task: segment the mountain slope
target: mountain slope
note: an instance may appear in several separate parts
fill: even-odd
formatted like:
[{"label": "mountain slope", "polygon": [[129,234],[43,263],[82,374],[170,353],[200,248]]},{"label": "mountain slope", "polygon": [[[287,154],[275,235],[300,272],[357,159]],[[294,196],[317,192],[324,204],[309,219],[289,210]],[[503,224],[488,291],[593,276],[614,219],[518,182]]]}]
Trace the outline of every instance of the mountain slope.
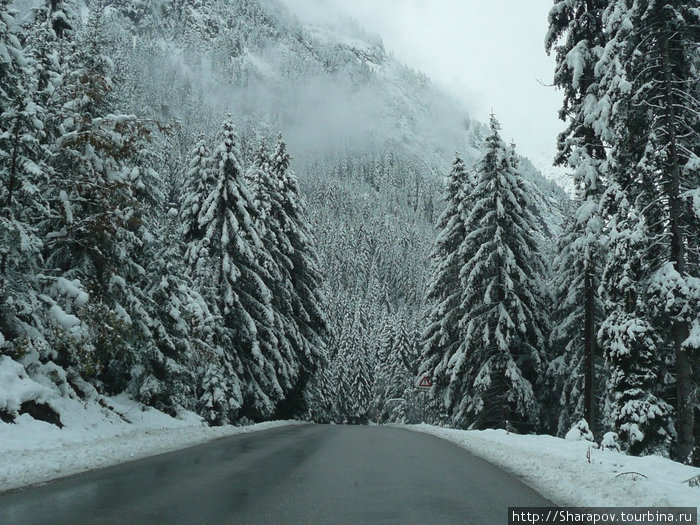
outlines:
[{"label": "mountain slope", "polygon": [[[201,138],[206,144],[229,114],[238,127],[243,170],[250,166],[262,139],[272,140],[280,131],[287,141],[307,201],[323,271],[331,330],[326,371],[334,392],[322,394],[323,378],[317,378],[312,396],[338,396],[344,380],[352,382],[363,369],[362,380],[372,381],[383,351],[392,351],[398,326],[408,344],[401,352],[408,364],[414,357],[424,308],[425,282],[430,270],[429,253],[435,236],[434,225],[442,209],[443,179],[456,149],[470,167],[481,154],[484,125],[471,120],[458,103],[435,88],[425,76],[402,65],[384,51],[381,41],[333,15],[302,21],[277,0],[202,1],[198,0],[112,0],[105,6],[107,50],[115,65],[115,95],[120,110],[157,121],[165,129],[150,145],[169,205],[180,206],[190,153]],[[566,197],[562,190],[542,177],[530,163],[522,161],[522,172],[528,181],[540,227],[538,238],[544,252],[552,252],[552,239],[560,229]]]}]

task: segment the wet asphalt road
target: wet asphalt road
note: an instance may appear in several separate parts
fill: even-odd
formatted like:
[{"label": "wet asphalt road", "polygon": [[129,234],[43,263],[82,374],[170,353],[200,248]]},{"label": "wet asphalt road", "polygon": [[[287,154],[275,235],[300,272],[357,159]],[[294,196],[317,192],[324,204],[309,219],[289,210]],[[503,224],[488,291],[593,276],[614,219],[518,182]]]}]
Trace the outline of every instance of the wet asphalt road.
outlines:
[{"label": "wet asphalt road", "polygon": [[431,436],[393,427],[298,425],[228,438],[187,449],[67,478],[36,488],[0,495],[0,525],[177,524],[422,524],[507,524],[507,506],[546,506],[552,504],[509,475],[447,442]]}]

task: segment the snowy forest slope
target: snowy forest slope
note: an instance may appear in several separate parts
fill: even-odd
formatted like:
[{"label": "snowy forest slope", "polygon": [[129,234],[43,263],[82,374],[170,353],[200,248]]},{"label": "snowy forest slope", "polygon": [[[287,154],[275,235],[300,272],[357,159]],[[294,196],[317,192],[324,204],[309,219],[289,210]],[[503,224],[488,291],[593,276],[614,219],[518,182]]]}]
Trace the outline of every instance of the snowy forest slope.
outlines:
[{"label": "snowy forest slope", "polygon": [[[214,423],[230,419],[214,412],[230,412],[231,418],[300,415],[306,410],[319,419],[354,413],[353,405],[373,403],[373,410],[408,420],[417,418],[405,389],[415,374],[430,252],[435,236],[435,223],[443,208],[444,177],[456,149],[470,167],[482,153],[486,127],[470,119],[457,102],[435,88],[425,76],[406,67],[387,54],[378,38],[369,36],[350,22],[302,21],[276,0],[205,1],[159,0],[115,0],[106,2],[98,35],[101,53],[107,57],[101,67],[111,69],[112,99],[109,114],[135,115],[142,122],[157,123],[138,162],[153,169],[154,178],[145,183],[157,203],[147,218],[152,227],[142,246],[154,250],[138,263],[149,271],[166,271],[161,284],[171,278],[172,268],[149,265],[152,257],[179,257],[178,224],[171,211],[186,202],[193,153],[201,144],[216,150],[214,137],[229,114],[237,129],[236,138],[242,172],[256,167],[261,142],[274,143],[279,132],[286,140],[306,204],[307,217],[318,251],[328,328],[322,370],[303,402],[288,408],[280,404],[237,411],[222,401],[229,394],[215,388],[221,372],[197,348],[177,349],[187,355],[187,363],[144,357],[150,354],[133,343],[135,354],[119,366],[130,368],[122,377],[102,374],[96,382],[89,365],[76,371],[53,349],[18,351],[16,330],[3,329],[7,342],[1,351],[26,362],[28,372],[48,375],[52,369],[67,395],[82,396],[79,375],[93,380],[98,389],[112,394],[124,390],[146,402],[175,413],[181,407],[197,410]],[[536,236],[543,252],[551,254],[562,225],[568,198],[560,188],[545,179],[526,159],[521,159],[522,172],[533,198],[532,208],[540,226]],[[31,328],[33,334],[76,328],[78,312],[86,299],[74,279],[57,280],[61,298],[70,298],[73,309]],[[34,33],[46,15],[42,1],[15,1],[21,45],[30,50],[42,36]],[[53,2],[48,14],[55,30],[61,5],[76,33],[85,38],[94,4],[69,2]],[[46,57],[49,70],[56,67],[56,93],[69,82],[74,50],[67,41]],[[179,290],[179,304],[193,320],[207,310],[200,305],[203,290],[175,280],[169,286]],[[27,51],[32,67],[36,67],[40,51]],[[400,363],[385,367],[389,354],[401,356]],[[55,205],[70,214],[59,190]],[[288,395],[308,379],[295,385],[280,386]],[[172,370],[164,375],[158,364],[168,363]],[[19,405],[0,407],[8,413],[21,409]],[[53,162],[55,152],[49,144],[48,163]],[[159,247],[159,237],[175,251]],[[384,402],[404,398],[402,406]],[[369,384],[352,384],[359,377]]]}]

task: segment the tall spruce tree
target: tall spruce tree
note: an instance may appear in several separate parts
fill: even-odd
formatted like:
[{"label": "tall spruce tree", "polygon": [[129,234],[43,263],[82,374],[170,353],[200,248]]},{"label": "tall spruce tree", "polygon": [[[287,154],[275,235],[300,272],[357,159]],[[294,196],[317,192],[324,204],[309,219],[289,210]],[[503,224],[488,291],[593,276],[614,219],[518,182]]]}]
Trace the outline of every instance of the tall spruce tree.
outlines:
[{"label": "tall spruce tree", "polygon": [[349,422],[354,423],[366,422],[370,416],[370,409],[372,404],[373,394],[372,389],[374,381],[371,363],[372,358],[370,354],[360,317],[361,313],[357,308],[353,323],[342,348],[345,364],[344,371],[346,377],[343,383],[345,388],[339,393],[343,398],[341,402],[345,410],[344,416]]},{"label": "tall spruce tree", "polygon": [[554,315],[552,342],[555,351],[561,358],[555,372],[562,414],[559,420],[559,432],[566,432],[572,424],[584,418],[595,431],[596,424],[596,388],[600,380],[596,377],[597,333],[601,314],[598,293],[601,253],[600,237],[603,224],[598,205],[603,188],[601,166],[606,157],[605,148],[593,125],[591,109],[596,107],[598,92],[598,78],[595,69],[606,42],[602,19],[607,0],[558,0],[550,11],[549,18],[550,25],[545,44],[548,53],[556,52],[555,84],[564,90],[564,101],[558,116],[568,124],[566,130],[558,137],[558,150],[555,163],[573,168],[575,194],[575,210],[559,242],[559,254],[555,262],[555,290],[558,308]]},{"label": "tall spruce tree", "polygon": [[26,336],[32,327],[37,327],[40,323],[37,317],[44,309],[38,298],[42,286],[37,277],[41,270],[42,235],[38,225],[48,216],[45,196],[48,169],[44,162],[48,153],[41,139],[45,112],[36,102],[32,87],[33,65],[20,41],[24,34],[15,19],[16,12],[10,8],[10,3],[2,1],[0,5],[0,331],[7,343]]},{"label": "tall spruce tree", "polygon": [[375,382],[375,396],[376,414],[380,421],[387,421],[406,422],[408,414],[415,411],[416,399],[414,395],[414,386],[416,375],[417,356],[414,351],[415,342],[413,336],[409,332],[404,313],[400,313],[390,326],[391,332],[385,340],[385,346],[382,359],[377,359],[374,376]]},{"label": "tall spruce tree", "polygon": [[278,417],[288,418],[305,411],[303,406],[297,406],[301,400],[300,393],[296,391],[299,375],[299,357],[303,352],[301,335],[293,315],[292,298],[294,294],[291,274],[293,267],[289,256],[293,252],[287,233],[294,225],[285,214],[280,191],[281,186],[270,165],[269,155],[264,142],[246,175],[253,203],[254,221],[262,242],[263,250],[259,251],[260,263],[266,270],[265,283],[271,293],[271,306],[273,311],[275,331],[278,335],[278,350],[283,360],[285,369],[278,369],[278,373],[285,396],[277,406]]},{"label": "tall spruce tree", "polygon": [[303,410],[303,398],[307,383],[315,372],[326,364],[327,356],[326,342],[329,332],[327,313],[327,300],[323,291],[324,277],[321,271],[314,235],[306,213],[306,205],[301,193],[296,175],[290,170],[291,157],[287,151],[285,143],[280,136],[272,153],[269,164],[273,182],[278,185],[279,197],[278,219],[288,243],[281,237],[279,242],[283,250],[290,250],[283,254],[290,264],[291,294],[292,317],[297,328],[301,344],[298,350],[299,376],[293,391],[288,394],[288,414],[295,414]]},{"label": "tall spruce tree", "polygon": [[[200,137],[190,154],[188,170],[185,176],[185,188],[183,192],[181,208],[180,210],[182,233],[185,241],[189,243],[203,238],[203,232],[199,222],[199,218],[205,200],[216,183],[213,168],[211,164],[211,153],[204,137]],[[190,265],[196,266],[199,252],[197,243],[193,243],[186,257]]]},{"label": "tall spruce tree", "polygon": [[496,427],[504,428],[509,421],[523,430],[537,429],[540,408],[536,389],[546,362],[547,324],[542,277],[545,270],[534,236],[537,226],[529,207],[530,200],[518,170],[515,154],[499,136],[499,123],[491,116],[491,135],[485,140],[486,150],[477,167],[475,186],[472,196],[473,207],[465,223],[467,234],[460,248],[461,253],[473,254],[460,271],[461,307],[464,313],[459,322],[464,334],[456,351],[450,355],[447,368],[443,373],[449,378],[446,398],[455,424],[477,428]]},{"label": "tall spruce tree", "polygon": [[322,368],[314,375],[310,381],[305,394],[305,400],[308,408],[307,417],[312,421],[320,423],[328,423],[335,420],[334,401],[335,403],[335,385],[332,380],[333,374],[332,362]]},{"label": "tall spruce tree", "polygon": [[611,37],[597,67],[605,73],[602,84],[610,106],[609,117],[600,120],[611,137],[611,172],[633,208],[640,212],[646,226],[646,242],[640,245],[646,265],[638,283],[649,304],[649,321],[659,339],[664,342],[660,349],[674,365],[676,389],[675,398],[677,442],[675,458],[689,462],[696,443],[694,414],[699,373],[697,369],[698,339],[690,336],[691,327],[698,319],[698,269],[697,265],[699,218],[692,210],[689,197],[700,185],[700,172],[697,161],[700,150],[700,105],[697,48],[700,37],[700,15],[694,0],[671,1],[635,0],[631,2],[614,1],[606,12],[605,31]]},{"label": "tall spruce tree", "polygon": [[603,282],[606,292],[608,315],[600,328],[601,340],[611,369],[609,381],[607,413],[611,423],[630,452],[634,454],[667,454],[674,432],[672,426],[672,408],[660,397],[663,390],[663,340],[648,319],[642,280],[646,274],[645,246],[648,241],[646,222],[629,204],[624,192],[613,186],[606,197],[615,201],[615,212],[610,226],[609,237],[610,255],[603,276]]},{"label": "tall spruce tree", "polygon": [[439,219],[437,225],[440,231],[431,254],[433,276],[428,288],[427,299],[430,308],[426,316],[427,326],[422,335],[422,345],[420,369],[421,374],[430,374],[433,378],[433,395],[442,396],[449,383],[449,376],[445,374],[450,357],[456,353],[461,341],[459,322],[464,314],[461,303],[460,271],[474,250],[466,251],[467,246],[463,246],[467,233],[465,223],[473,205],[472,196],[474,185],[471,174],[467,171],[459,154],[457,154],[448,177],[446,192],[446,206]]},{"label": "tall spruce tree", "polygon": [[[555,391],[557,410],[557,433],[562,436],[576,423],[583,419],[590,422],[590,428],[595,429],[600,416],[599,397],[605,398],[601,390],[602,378],[596,372],[600,367],[597,345],[598,328],[602,321],[603,309],[598,290],[601,271],[600,260],[592,257],[591,245],[597,253],[601,237],[582,230],[577,219],[580,215],[574,214],[565,227],[558,244],[558,252],[553,264],[553,283],[556,308],[552,316],[552,330],[550,340],[556,355],[550,364],[550,379]],[[597,207],[596,203],[589,204]]]},{"label": "tall spruce tree", "polygon": [[150,328],[153,336],[151,344],[141,350],[142,371],[139,378],[136,394],[146,404],[174,414],[179,408],[194,409],[195,405],[197,380],[195,370],[199,361],[199,354],[203,344],[197,329],[199,316],[197,310],[203,302],[200,296],[193,288],[181,256],[182,246],[176,223],[176,211],[172,207],[158,217],[158,225],[152,225],[152,236],[147,244],[144,283],[147,305],[152,321]]},{"label": "tall spruce tree", "polygon": [[337,346],[336,351],[330,366],[332,383],[334,385],[333,396],[333,413],[334,419],[338,422],[346,422],[353,407],[353,402],[354,392],[352,388],[352,380],[353,356],[357,351],[356,343],[359,341],[359,336],[356,332],[356,325],[351,320],[350,324],[341,336],[336,341]]},{"label": "tall spruce tree", "polygon": [[192,319],[193,343],[197,364],[197,410],[210,424],[217,425],[225,424],[236,418],[243,404],[244,388],[241,370],[230,356],[233,347],[232,332],[223,321],[217,300],[217,284],[211,278],[215,261],[211,256],[210,241],[206,234],[205,224],[200,223],[205,202],[218,183],[207,139],[200,136],[191,152],[187,171],[185,175],[179,213],[179,224],[180,236],[184,244],[182,250],[187,268],[185,279],[191,283],[196,297],[186,308]]},{"label": "tall spruce tree", "polygon": [[[63,364],[74,364],[103,382],[110,392],[121,392],[131,385],[137,368],[139,347],[152,336],[148,328],[151,321],[144,305],[145,300],[140,280],[144,272],[137,255],[142,246],[139,230],[139,207],[129,175],[137,154],[138,135],[144,130],[135,117],[119,114],[113,92],[112,63],[106,53],[107,47],[102,12],[92,10],[84,34],[66,63],[71,65],[66,71],[61,89],[60,123],[51,161],[52,177],[48,195],[53,209],[45,245],[46,259],[51,272],[69,281],[78,281],[90,295],[90,301],[74,312],[84,319],[84,346],[66,346],[59,357]],[[58,307],[52,307],[54,322],[59,326],[65,324],[66,316]]]},{"label": "tall spruce tree", "polygon": [[240,385],[233,386],[232,391],[240,390],[242,394],[240,415],[255,419],[269,416],[283,393],[276,371],[284,369],[284,362],[278,351],[277,335],[274,331],[274,315],[271,304],[271,294],[265,283],[267,270],[260,265],[260,252],[263,246],[253,222],[253,202],[245,184],[242,168],[238,159],[237,139],[233,122],[229,119],[223,123],[218,145],[213,154],[212,167],[215,184],[202,203],[198,216],[198,225],[201,230],[198,249],[207,251],[205,265],[211,273],[207,280],[211,283],[208,297],[216,304],[224,325],[231,332],[230,347],[225,347],[226,357],[237,374]]},{"label": "tall spruce tree", "polygon": [[176,208],[167,201],[165,194],[166,184],[158,169],[163,163],[162,152],[166,144],[162,133],[155,133],[149,129],[143,129],[138,142],[135,163],[128,177],[140,205],[133,215],[139,226],[139,236],[142,240],[139,261],[145,271],[141,276],[141,286],[144,290],[146,300],[144,306],[150,317],[149,330],[152,336],[141,346],[140,357],[142,373],[138,377],[136,392],[138,399],[161,410],[175,414],[179,408],[195,409],[197,377],[195,371],[202,343],[197,330],[198,316],[191,310],[200,308],[201,298],[194,288],[182,256],[182,238],[178,230],[178,216]]}]

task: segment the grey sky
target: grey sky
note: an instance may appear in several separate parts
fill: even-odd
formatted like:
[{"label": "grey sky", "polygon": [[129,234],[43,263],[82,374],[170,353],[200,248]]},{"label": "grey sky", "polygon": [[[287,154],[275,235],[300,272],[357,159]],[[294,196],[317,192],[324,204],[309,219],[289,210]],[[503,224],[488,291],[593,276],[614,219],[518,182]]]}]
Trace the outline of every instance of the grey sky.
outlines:
[{"label": "grey sky", "polygon": [[503,138],[515,140],[521,152],[533,158],[539,166],[549,161],[555,149],[556,134],[564,127],[556,115],[561,102],[561,92],[541,84],[551,84],[554,65],[553,57],[546,56],[543,43],[547,25],[547,15],[553,0],[325,0],[354,18],[370,32],[381,36],[386,49],[403,62],[421,71],[465,102],[471,114],[485,122],[492,108],[503,125]]}]

